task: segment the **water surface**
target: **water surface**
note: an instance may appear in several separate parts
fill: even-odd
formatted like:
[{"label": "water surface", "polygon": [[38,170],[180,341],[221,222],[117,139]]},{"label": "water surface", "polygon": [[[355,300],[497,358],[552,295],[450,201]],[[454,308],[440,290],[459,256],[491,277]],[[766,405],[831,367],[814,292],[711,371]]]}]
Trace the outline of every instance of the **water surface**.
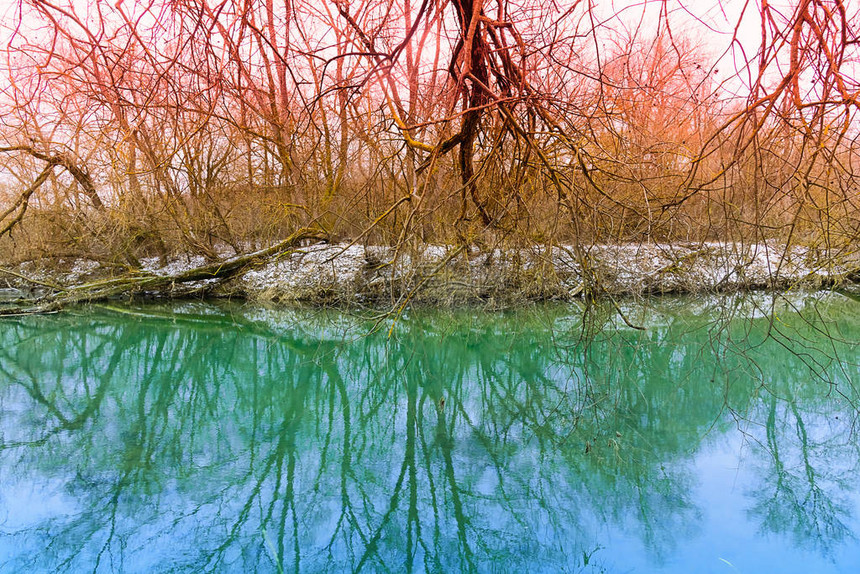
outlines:
[{"label": "water surface", "polygon": [[860,482],[855,381],[860,381],[860,304],[835,294],[662,299],[621,306],[624,322],[615,307],[546,306],[506,313],[411,311],[393,321],[334,311],[304,311],[205,303],[89,307],[57,315],[8,318],[0,322],[0,571],[192,572],[453,571],[507,572],[856,572],[860,567]]}]

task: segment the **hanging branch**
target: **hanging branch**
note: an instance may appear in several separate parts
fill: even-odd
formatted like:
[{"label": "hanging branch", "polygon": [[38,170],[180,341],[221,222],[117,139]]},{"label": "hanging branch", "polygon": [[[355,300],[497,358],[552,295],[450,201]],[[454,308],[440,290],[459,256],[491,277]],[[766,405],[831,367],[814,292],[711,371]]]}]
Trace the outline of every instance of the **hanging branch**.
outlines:
[{"label": "hanging branch", "polygon": [[14,218],[4,227],[0,231],[0,237],[12,230],[22,219],[29,205],[30,198],[41,186],[53,172],[54,168],[58,166],[63,168],[70,173],[77,183],[81,185],[85,194],[96,209],[102,210],[104,205],[96,190],[91,177],[86,169],[79,166],[70,158],[63,154],[50,154],[37,150],[30,146],[11,146],[7,147],[0,147],[0,152],[8,153],[15,152],[22,152],[42,161],[46,162],[46,166],[29,187],[21,193],[15,203],[0,216],[0,223],[13,213],[18,211]]},{"label": "hanging branch", "polygon": [[0,230],[0,237],[12,231],[13,227],[21,221],[28,208],[30,197],[44,182],[52,173],[54,165],[48,164],[35,180],[32,185],[23,192],[18,198],[15,203],[0,216],[0,222],[4,221],[6,218],[20,208],[14,218],[10,220],[8,224]]}]

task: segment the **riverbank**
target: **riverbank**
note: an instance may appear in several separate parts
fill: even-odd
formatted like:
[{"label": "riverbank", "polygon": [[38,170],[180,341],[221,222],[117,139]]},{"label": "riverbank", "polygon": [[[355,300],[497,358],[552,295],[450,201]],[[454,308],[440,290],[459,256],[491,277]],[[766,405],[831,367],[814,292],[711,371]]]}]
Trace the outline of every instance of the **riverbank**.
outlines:
[{"label": "riverbank", "polygon": [[[442,306],[476,303],[499,306],[539,300],[572,300],[586,295],[619,297],[655,294],[806,288],[852,284],[860,274],[860,256],[856,253],[829,253],[802,246],[787,247],[771,242],[748,244],[710,242],[695,244],[631,244],[590,246],[578,252],[567,246],[482,250],[431,245],[409,251],[385,247],[322,243],[298,246],[257,257],[225,257],[223,262],[208,262],[198,255],[164,260],[142,259],[142,269],[118,277],[116,269],[87,259],[52,262],[34,261],[3,269],[1,298],[7,301],[37,302],[62,290],[78,291],[85,300],[88,286],[96,293],[104,294],[103,284],[121,285],[110,292],[110,297],[128,294],[158,297],[199,295],[281,303],[300,302],[320,305],[385,304],[412,302]],[[121,287],[123,276],[131,279],[125,292]]]}]

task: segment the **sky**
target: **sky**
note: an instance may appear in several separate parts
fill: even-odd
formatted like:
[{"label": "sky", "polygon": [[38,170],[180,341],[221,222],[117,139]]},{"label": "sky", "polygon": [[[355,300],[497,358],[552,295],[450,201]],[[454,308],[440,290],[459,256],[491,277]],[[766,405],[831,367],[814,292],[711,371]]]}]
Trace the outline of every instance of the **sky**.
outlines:
[{"label": "sky", "polygon": [[[592,3],[604,42],[611,43],[611,37],[635,30],[640,38],[654,37],[662,21],[661,12],[668,13],[673,33],[691,38],[698,42],[710,61],[704,64],[725,93],[744,97],[751,78],[757,71],[744,68],[747,62],[754,62],[761,42],[760,0],[725,0],[721,1],[669,0],[582,0]],[[7,44],[20,0],[0,0],[0,41]],[[791,4],[796,4],[797,0],[773,0],[769,3],[773,10],[789,12]],[[860,11],[860,0],[844,0],[850,9],[852,5]],[[8,84],[9,78],[0,73],[0,87]],[[101,0],[71,0],[80,3],[83,11],[88,2]],[[559,4],[572,3],[576,0],[556,0]],[[137,0],[125,0],[127,6]],[[413,11],[418,3],[414,2]]]}]

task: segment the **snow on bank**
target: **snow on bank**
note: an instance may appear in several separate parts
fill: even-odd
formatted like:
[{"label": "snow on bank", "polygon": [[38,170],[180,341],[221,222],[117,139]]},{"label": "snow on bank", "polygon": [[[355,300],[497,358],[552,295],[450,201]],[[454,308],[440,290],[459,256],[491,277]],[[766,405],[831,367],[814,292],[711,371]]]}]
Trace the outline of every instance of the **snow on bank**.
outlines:
[{"label": "snow on bank", "polygon": [[[473,250],[432,244],[416,250],[346,244],[321,244],[300,248],[253,267],[225,282],[213,278],[184,286],[185,290],[202,289],[214,295],[238,296],[267,301],[306,301],[314,303],[391,303],[408,298],[414,301],[443,305],[455,305],[471,301],[499,303],[544,299],[570,300],[586,293],[621,295],[660,293],[733,291],[764,288],[783,289],[798,287],[812,288],[851,281],[860,271],[860,256],[855,253],[835,257],[804,246],[787,247],[774,243],[741,244],[724,242],[692,244],[631,244],[586,246],[576,249],[572,246],[537,246],[526,249]],[[167,277],[204,265],[205,260],[198,256],[186,256],[163,262],[155,258],[143,260],[143,273]],[[87,260],[74,261],[66,274],[26,272],[68,286],[101,274],[96,262]]]},{"label": "snow on bank", "polygon": [[229,284],[226,289],[251,298],[276,301],[299,300],[322,302],[343,302],[373,300],[396,300],[408,294],[413,300],[445,304],[454,304],[471,300],[496,301],[523,299],[571,299],[590,289],[615,295],[631,295],[647,293],[705,292],[768,288],[813,287],[845,281],[860,265],[857,257],[834,259],[812,249],[796,246],[788,249],[775,243],[741,244],[712,242],[693,245],[630,244],[593,246],[576,251],[571,246],[541,247],[513,250],[468,251],[442,246],[426,246],[423,250],[398,252],[390,248],[340,244],[312,246],[246,273]]}]

